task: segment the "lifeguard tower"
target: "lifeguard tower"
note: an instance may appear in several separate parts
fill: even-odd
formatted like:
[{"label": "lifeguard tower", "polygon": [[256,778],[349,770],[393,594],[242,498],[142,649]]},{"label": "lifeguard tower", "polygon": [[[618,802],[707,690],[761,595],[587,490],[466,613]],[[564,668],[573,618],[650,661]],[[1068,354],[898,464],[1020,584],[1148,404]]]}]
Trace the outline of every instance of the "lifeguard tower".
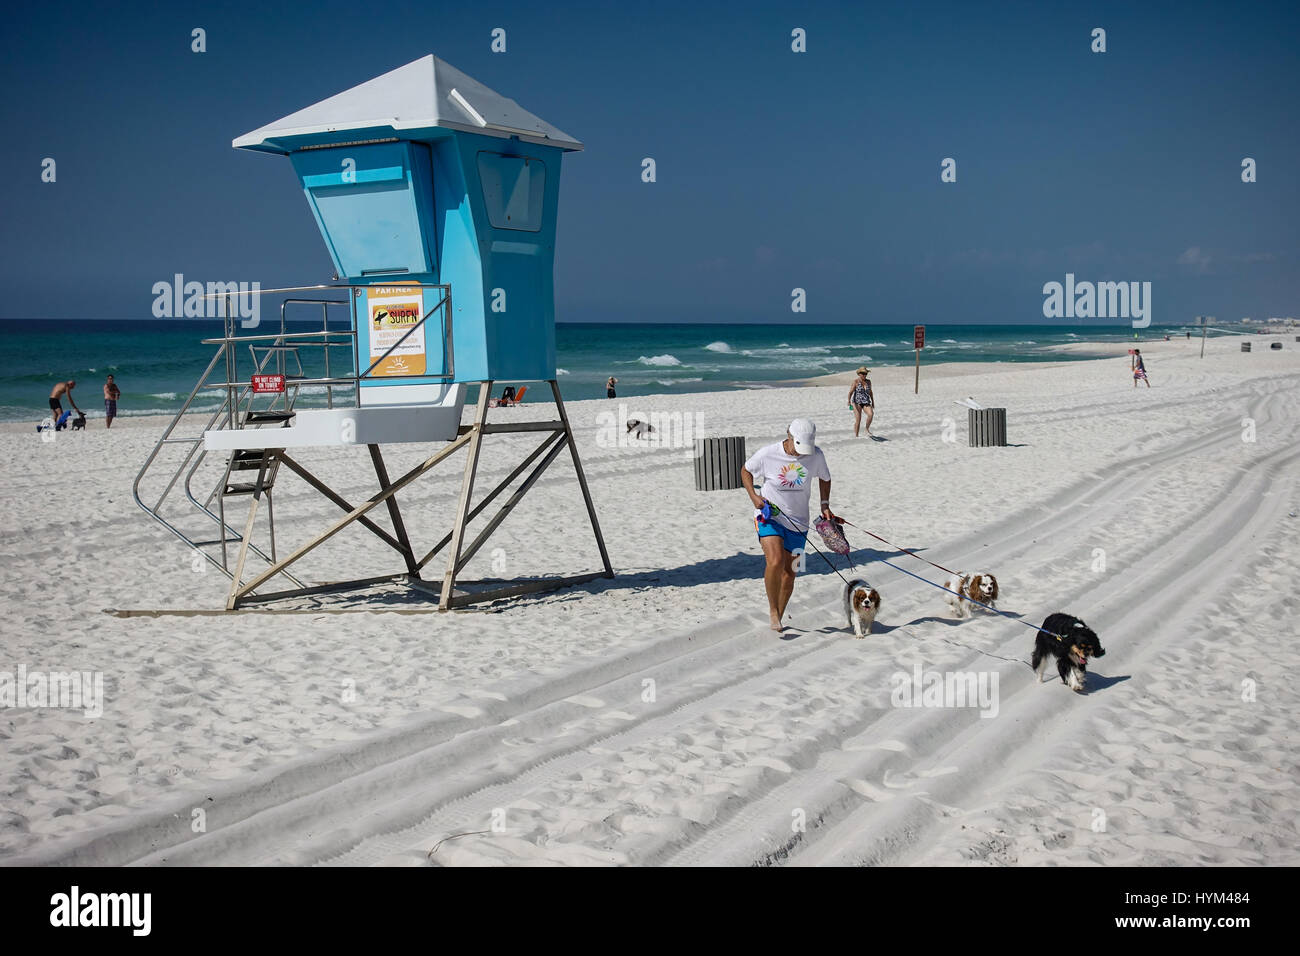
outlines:
[{"label": "lifeguard tower", "polygon": [[[614,576],[556,379],[553,265],[561,158],[583,144],[431,54],[237,138],[234,147],[288,156],[334,263],[338,284],[264,291],[283,295],[278,333],[240,335],[227,296],[225,330],[206,372],[141,469],[133,488],[137,504],[232,579],[227,608],[397,580],[437,598],[440,609]],[[514,582],[457,582],[459,573],[545,470],[567,448],[604,567],[591,573]],[[307,585],[292,573],[296,561],[353,523],[373,533],[401,555],[403,570],[378,577]],[[424,554],[408,537],[396,494],[463,448],[468,455],[452,528]],[[272,494],[286,469],[343,510],[344,514],[282,558],[278,556]],[[295,449],[368,445],[379,490],[360,505],[349,502],[296,459]],[[475,479],[483,441],[492,433],[533,432],[543,439],[496,488],[475,501]],[[546,383],[558,417],[542,421],[487,421],[494,383]],[[417,467],[390,481],[382,449],[392,443],[433,443],[438,446]],[[154,505],[142,499],[142,483],[169,446],[189,448]],[[218,541],[199,540],[164,508],[179,486],[192,510],[217,526]],[[199,435],[173,437],[199,396],[222,396]],[[208,455],[222,456],[225,472],[205,499],[191,485]],[[468,543],[468,525],[526,471],[528,476]],[[286,325],[286,310],[319,309],[320,332],[293,331]],[[424,579],[425,568],[445,547],[447,562],[440,584]],[[326,392],[325,408],[299,407],[309,385]],[[301,358],[308,349],[323,355],[324,371],[306,373]],[[265,499],[268,548],[256,544],[260,503]],[[351,351],[350,375],[331,374],[340,349]],[[241,528],[228,513],[236,498],[249,502]],[[479,388],[471,421],[462,421],[469,386]],[[385,529],[370,515],[383,505],[391,528]],[[267,590],[275,577],[290,581],[292,589]],[[303,298],[298,293],[328,289],[326,298]],[[266,564],[248,572],[249,558]],[[337,327],[345,312],[351,327]]]}]

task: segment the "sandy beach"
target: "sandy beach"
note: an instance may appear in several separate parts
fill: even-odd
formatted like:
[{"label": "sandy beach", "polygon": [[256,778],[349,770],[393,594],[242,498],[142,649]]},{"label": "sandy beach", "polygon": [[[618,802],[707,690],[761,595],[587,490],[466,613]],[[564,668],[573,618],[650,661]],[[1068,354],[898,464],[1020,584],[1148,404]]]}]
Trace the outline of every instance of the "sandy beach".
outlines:
[{"label": "sandy beach", "polygon": [[[1287,671],[1298,603],[1293,581],[1300,556],[1300,342],[1275,352],[1259,336],[1245,355],[1235,338],[1188,340],[1142,342],[1153,387],[1133,387],[1124,346],[1077,345],[1113,358],[1058,363],[923,365],[918,396],[911,367],[876,369],[878,442],[853,438],[847,378],[788,387],[568,405],[617,578],[477,609],[442,614],[400,588],[301,600],[285,613],[220,613],[228,584],[133,504],[130,484],[167,420],[129,417],[43,442],[30,425],[2,425],[4,672],[102,674],[102,716],[62,707],[5,705],[0,718],[0,864],[793,865],[840,864],[1266,865],[1300,864],[1300,691]],[[742,491],[697,493],[687,450],[616,446],[603,423],[622,406],[629,417],[682,412],[704,436],[744,435],[750,452],[782,437],[791,417],[811,417],[834,476],[832,507],[856,525],[949,567],[996,572],[1008,617],[952,619],[940,591],[897,568],[935,580],[935,569],[849,528],[854,562],[884,597],[874,632],[856,641],[841,614],[842,579],[814,555],[797,585],[785,634],[769,631],[751,508]],[[468,568],[469,577],[582,572],[600,566],[570,467],[560,460]],[[1106,645],[1081,695],[1027,667],[1036,625],[1058,609],[1083,617]],[[400,571],[384,544],[355,528],[312,553],[303,570],[313,581]],[[973,672],[998,688],[991,706],[898,706],[898,674]],[[435,540],[449,524],[462,473],[460,457],[400,498],[413,536]],[[339,515],[303,483],[283,476],[274,493],[285,548]],[[374,491],[366,450],[303,449],[301,459],[353,500]],[[1007,408],[1009,448],[967,448],[965,397]],[[494,435],[480,470],[485,482],[505,476],[531,438]],[[404,471],[430,451],[391,445],[389,470]],[[538,418],[526,403],[501,418]],[[202,612],[123,617],[122,611]]]}]

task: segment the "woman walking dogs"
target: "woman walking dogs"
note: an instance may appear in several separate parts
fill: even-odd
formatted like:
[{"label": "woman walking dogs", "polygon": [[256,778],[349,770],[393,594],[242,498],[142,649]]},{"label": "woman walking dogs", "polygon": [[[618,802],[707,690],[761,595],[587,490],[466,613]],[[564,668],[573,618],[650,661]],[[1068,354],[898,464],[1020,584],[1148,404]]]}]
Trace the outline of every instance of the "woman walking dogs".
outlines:
[{"label": "woman walking dogs", "polygon": [[[834,518],[830,508],[831,477],[824,454],[815,444],[815,425],[806,419],[796,419],[790,424],[785,441],[761,447],[744,465],[740,478],[756,510],[755,524],[766,562],[764,579],[769,606],[771,630],[783,631],[782,621],[795,584],[794,561],[803,553],[809,524],[809,505],[813,478],[819,479],[820,511],[824,517]],[[762,485],[761,496],[755,488],[756,481]]]},{"label": "woman walking dogs", "polygon": [[859,437],[860,429],[865,414],[865,424],[868,437],[875,437],[871,435],[870,428],[874,415],[874,395],[872,385],[869,378],[870,370],[864,366],[856,369],[856,377],[849,390],[848,401],[855,413],[855,437]]}]

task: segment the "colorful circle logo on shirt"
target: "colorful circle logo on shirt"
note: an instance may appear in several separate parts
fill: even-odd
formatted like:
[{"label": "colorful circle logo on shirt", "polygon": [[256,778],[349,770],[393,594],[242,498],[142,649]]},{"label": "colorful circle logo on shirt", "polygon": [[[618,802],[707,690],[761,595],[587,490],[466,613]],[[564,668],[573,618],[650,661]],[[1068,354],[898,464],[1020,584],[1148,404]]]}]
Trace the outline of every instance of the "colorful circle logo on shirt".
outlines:
[{"label": "colorful circle logo on shirt", "polygon": [[797,463],[789,463],[782,467],[777,476],[779,483],[784,487],[800,487],[805,482],[807,474],[803,466]]}]

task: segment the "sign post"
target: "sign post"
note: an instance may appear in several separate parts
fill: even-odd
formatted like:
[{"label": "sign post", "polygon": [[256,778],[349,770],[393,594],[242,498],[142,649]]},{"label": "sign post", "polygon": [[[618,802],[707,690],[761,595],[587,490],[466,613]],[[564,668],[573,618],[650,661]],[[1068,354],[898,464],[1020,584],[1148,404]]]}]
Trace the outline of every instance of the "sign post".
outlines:
[{"label": "sign post", "polygon": [[1199,316],[1203,331],[1200,357],[1203,359],[1205,347],[1205,341],[1208,330],[1208,322],[1212,320],[1213,316]]},{"label": "sign post", "polygon": [[916,368],[915,377],[914,394],[919,394],[919,369],[920,351],[924,348],[925,332],[925,325],[918,325],[914,327],[914,347],[916,358]]}]

